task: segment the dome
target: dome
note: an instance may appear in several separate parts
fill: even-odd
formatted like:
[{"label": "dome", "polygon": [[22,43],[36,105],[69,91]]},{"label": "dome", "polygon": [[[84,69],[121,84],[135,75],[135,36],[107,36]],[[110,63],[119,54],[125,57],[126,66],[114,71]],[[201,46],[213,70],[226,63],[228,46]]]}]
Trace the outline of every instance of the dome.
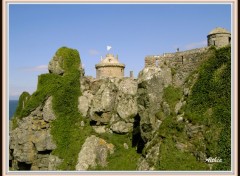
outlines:
[{"label": "dome", "polygon": [[113,54],[107,54],[106,57],[98,64],[105,64],[103,65],[110,64],[120,64],[120,63],[117,58],[115,58]]},{"label": "dome", "polygon": [[223,33],[230,34],[230,32],[223,28],[219,27],[218,27],[214,29],[208,34],[210,35],[219,33]]}]

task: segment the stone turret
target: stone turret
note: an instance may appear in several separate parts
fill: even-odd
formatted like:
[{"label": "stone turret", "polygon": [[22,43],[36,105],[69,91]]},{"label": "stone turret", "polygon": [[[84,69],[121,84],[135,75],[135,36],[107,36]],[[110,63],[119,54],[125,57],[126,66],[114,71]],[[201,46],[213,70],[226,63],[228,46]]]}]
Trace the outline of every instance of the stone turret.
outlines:
[{"label": "stone turret", "polygon": [[109,77],[118,77],[120,78],[124,77],[124,71],[125,65],[119,62],[118,57],[116,59],[113,54],[107,54],[105,58],[99,63],[95,65],[96,71],[96,78],[99,79]]},{"label": "stone turret", "polygon": [[207,39],[208,37],[208,46],[212,46],[221,47],[225,46],[231,43],[231,33],[225,29],[220,27],[218,27],[214,29],[208,34]]}]

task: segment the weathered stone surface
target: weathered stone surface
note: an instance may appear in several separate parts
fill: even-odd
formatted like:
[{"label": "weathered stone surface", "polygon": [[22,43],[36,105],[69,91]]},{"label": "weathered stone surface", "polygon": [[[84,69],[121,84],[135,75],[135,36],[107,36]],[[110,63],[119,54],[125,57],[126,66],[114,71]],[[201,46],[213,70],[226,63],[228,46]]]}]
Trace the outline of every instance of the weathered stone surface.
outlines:
[{"label": "weathered stone surface", "polygon": [[179,101],[175,106],[175,113],[178,114],[179,112],[179,111],[183,105],[182,101]]},{"label": "weathered stone surface", "polygon": [[90,106],[93,96],[92,94],[86,91],[87,92],[84,92],[82,96],[79,97],[78,102],[78,107],[80,114],[81,112],[83,116],[86,117],[89,109],[90,107]]},{"label": "weathered stone surface", "polygon": [[129,148],[127,143],[124,143],[123,145],[125,149],[128,149]]},{"label": "weathered stone surface", "polygon": [[33,142],[35,145],[37,151],[54,150],[56,147],[57,146],[53,143],[52,138],[50,134],[50,130],[40,130],[42,131],[37,131],[34,133],[34,137]]},{"label": "weathered stone surface", "polygon": [[184,114],[180,114],[182,115],[178,115],[177,118],[177,122],[182,122],[183,120],[183,118]]},{"label": "weathered stone surface", "polygon": [[119,122],[115,123],[110,127],[113,132],[120,133],[120,134],[122,133],[126,133],[131,132],[133,128],[133,124],[131,123],[127,123],[123,121],[117,121]]},{"label": "weathered stone surface", "polygon": [[[52,108],[52,99],[53,98],[49,97],[44,104],[36,108],[29,116],[25,117],[18,121],[18,127],[13,130],[11,130],[10,135],[10,145],[9,147],[12,152],[11,155],[14,170],[23,169],[18,167],[18,164],[21,163],[31,164],[31,170],[48,170],[48,164],[49,153],[57,147],[53,142],[52,137],[50,133],[50,126],[49,122],[53,121],[55,118]],[[47,152],[48,154],[39,154],[42,152]]]},{"label": "weathered stone surface", "polygon": [[104,140],[93,135],[89,137],[88,137],[82,147],[80,152],[79,152],[77,165],[76,166],[76,170],[80,171],[81,170],[88,170],[86,169],[97,167],[95,166],[99,165],[103,167],[107,165],[107,159],[108,155],[114,152],[114,146],[111,144],[109,144]]},{"label": "weathered stone surface", "polygon": [[166,67],[161,68],[157,67],[146,67],[139,73],[138,82],[138,94],[137,92],[138,100],[137,99],[138,107],[138,113],[141,118],[140,123],[141,135],[144,141],[146,142],[152,138],[152,135],[159,125],[155,126],[157,121],[155,114],[159,111],[160,106],[161,108],[162,101],[163,89],[172,83],[172,80],[171,69]]},{"label": "weathered stone surface", "polygon": [[177,142],[176,145],[175,145],[177,149],[183,152],[187,150],[187,145],[183,143]]},{"label": "weathered stone surface", "polygon": [[149,164],[148,163],[145,158],[141,157],[139,160],[138,165],[138,169],[136,170],[142,171],[146,171],[150,170]]},{"label": "weathered stone surface", "polygon": [[138,111],[137,100],[135,96],[135,98],[131,96],[127,95],[123,96],[122,96],[117,105],[117,112],[121,118],[125,120],[126,121],[127,121],[135,116],[136,116],[136,115]]},{"label": "weathered stone surface", "polygon": [[44,120],[48,122],[56,119],[55,115],[52,108],[52,97],[49,97],[46,101],[42,111],[43,111],[42,114]]},{"label": "weathered stone surface", "polygon": [[101,133],[105,133],[106,131],[106,127],[104,126],[92,126],[95,132],[101,134]]},{"label": "weathered stone surface", "polygon": [[50,154],[49,157],[49,161],[48,170],[51,171],[57,170],[57,166],[61,164],[62,162],[62,160],[58,157],[54,155]]},{"label": "weathered stone surface", "polygon": [[119,90],[124,94],[135,95],[137,94],[137,82],[132,79],[128,78],[129,79],[124,79],[120,82],[119,86]]},{"label": "weathered stone surface", "polygon": [[49,63],[48,67],[49,73],[55,73],[53,74],[63,75],[64,71],[63,67],[62,69],[63,62],[63,58],[61,57],[54,56],[50,62]]},{"label": "weathered stone surface", "polygon": [[169,116],[170,114],[170,108],[168,104],[166,103],[168,102],[163,102],[162,107],[163,105],[163,111],[165,115],[165,116]]}]

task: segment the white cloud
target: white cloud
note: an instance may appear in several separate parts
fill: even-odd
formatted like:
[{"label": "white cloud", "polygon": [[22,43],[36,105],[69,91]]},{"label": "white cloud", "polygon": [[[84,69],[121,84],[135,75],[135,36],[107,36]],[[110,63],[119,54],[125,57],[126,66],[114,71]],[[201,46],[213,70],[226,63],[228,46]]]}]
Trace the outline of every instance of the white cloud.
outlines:
[{"label": "white cloud", "polygon": [[207,40],[203,40],[205,41],[196,42],[188,44],[184,46],[184,49],[189,50],[189,49],[200,48],[206,46],[207,46]]},{"label": "white cloud", "polygon": [[99,54],[99,52],[98,51],[94,49],[91,49],[88,51],[89,55],[94,56]]},{"label": "white cloud", "polygon": [[34,72],[48,72],[48,65],[38,65],[40,66],[30,67],[29,67],[22,69],[23,71]]}]

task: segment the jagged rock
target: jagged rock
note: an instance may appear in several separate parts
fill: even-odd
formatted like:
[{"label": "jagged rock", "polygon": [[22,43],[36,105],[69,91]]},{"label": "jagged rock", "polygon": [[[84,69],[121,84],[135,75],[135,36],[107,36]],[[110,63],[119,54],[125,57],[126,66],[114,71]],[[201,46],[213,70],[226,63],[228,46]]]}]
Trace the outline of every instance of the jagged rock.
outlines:
[{"label": "jagged rock", "polygon": [[33,162],[36,156],[36,153],[34,149],[34,144],[32,142],[28,141],[29,142],[24,142],[26,143],[19,145],[15,145],[17,146],[13,148],[13,156],[14,160],[17,160],[19,162],[23,162],[29,164]]},{"label": "jagged rock", "polygon": [[138,170],[155,170],[155,165],[157,162],[158,161],[160,152],[159,152],[161,141],[161,139],[159,137],[157,132],[152,136],[154,136],[150,141],[145,144],[145,148],[143,153],[143,157],[141,161],[138,165]]},{"label": "jagged rock", "polygon": [[188,96],[190,91],[190,89],[188,88],[184,88],[184,96]]},{"label": "jagged rock", "polygon": [[84,121],[80,121],[82,122],[80,123],[81,127],[84,127],[85,125]]},{"label": "jagged rock", "polygon": [[56,119],[56,118],[53,111],[52,106],[52,97],[49,97],[46,101],[42,111],[43,111],[42,114],[44,120],[48,122]]},{"label": "jagged rock", "polygon": [[178,114],[179,112],[179,111],[183,105],[182,101],[179,101],[175,106],[175,113]]},{"label": "jagged rock", "polygon": [[76,166],[76,170],[80,171],[89,169],[91,167],[93,168],[99,165],[103,167],[107,165],[107,161],[106,160],[108,156],[109,152],[111,155],[114,151],[114,146],[111,144],[109,144],[104,140],[93,135],[89,137],[88,137],[82,147],[80,152],[79,152],[77,165]]},{"label": "jagged rock", "polygon": [[39,131],[36,131],[34,134],[34,139],[32,140],[35,145],[37,151],[53,150],[57,147],[56,146],[53,142],[52,138],[50,134],[50,130],[43,130]]},{"label": "jagged rock", "polygon": [[203,125],[193,125],[190,123],[186,126],[186,130],[188,137],[190,137],[191,138],[199,132],[202,132],[204,127]]},{"label": "jagged rock", "polygon": [[167,103],[167,102],[164,101],[162,105],[164,114],[166,115],[164,116],[169,116],[170,114],[170,107]]},{"label": "jagged rock", "polygon": [[182,151],[186,151],[187,149],[187,145],[179,142],[178,141],[175,145],[178,150]]},{"label": "jagged rock", "polygon": [[111,126],[112,124],[117,122],[121,120],[119,116],[117,114],[113,114],[111,118],[109,123],[110,123]]},{"label": "jagged rock", "polygon": [[172,80],[171,69],[167,67],[160,68],[158,67],[146,67],[139,73],[138,80],[138,91],[137,95],[138,99],[137,98],[138,108],[138,113],[141,118],[140,123],[141,135],[144,141],[146,142],[152,138],[152,135],[157,128],[155,123],[157,119],[156,118],[155,114],[160,111],[159,110],[160,106],[161,108],[162,101],[163,89],[172,83]]},{"label": "jagged rock", "polygon": [[120,82],[119,86],[119,90],[124,94],[135,95],[137,94],[137,83],[136,81],[129,78],[125,79],[124,79]]},{"label": "jagged rock", "polygon": [[124,143],[123,145],[125,149],[128,149],[129,148],[127,143]]},{"label": "jagged rock", "polygon": [[58,157],[54,155],[50,154],[49,159],[49,161],[48,170],[51,171],[57,170],[57,166],[61,164],[63,160]]},{"label": "jagged rock", "polygon": [[127,95],[123,96],[122,96],[117,105],[117,112],[121,118],[125,120],[125,121],[129,121],[130,120],[131,122],[131,118],[132,118],[137,115],[138,110],[136,97],[135,99],[134,97]]},{"label": "jagged rock", "polygon": [[53,74],[63,75],[64,73],[64,69],[62,68],[63,62],[63,58],[61,57],[54,56],[50,62],[49,63],[48,67],[49,73],[55,73]]},{"label": "jagged rock", "polygon": [[183,120],[183,118],[184,114],[180,114],[182,115],[178,115],[177,118],[177,122],[182,122]]},{"label": "jagged rock", "polygon": [[[9,149],[14,152],[11,153],[12,158],[13,168],[15,170],[27,168],[31,170],[48,170],[48,160],[49,154],[52,150],[56,148],[56,146],[53,142],[50,132],[50,126],[49,122],[55,119],[52,109],[52,99],[50,96],[43,105],[41,105],[31,112],[29,116],[23,118],[18,120],[18,125],[16,129],[10,131],[10,144]],[[44,155],[38,152],[45,152],[46,150],[48,154]],[[18,167],[19,164],[23,166]],[[28,166],[33,165],[30,167]]]},{"label": "jagged rock", "polygon": [[150,170],[150,168],[148,162],[146,161],[147,160],[142,157],[139,159],[138,166],[137,170],[142,171],[146,171]]},{"label": "jagged rock", "polygon": [[87,92],[88,91],[84,92],[82,96],[79,97],[78,102],[78,107],[80,114],[81,112],[83,116],[86,117],[89,109],[90,107],[91,101],[93,97],[93,95],[89,93]]},{"label": "jagged rock", "polygon": [[92,126],[95,132],[100,134],[101,133],[105,133],[106,131],[106,127],[104,126]]},{"label": "jagged rock", "polygon": [[133,128],[133,124],[131,123],[127,123],[123,121],[117,121],[119,122],[115,123],[110,127],[113,132],[120,133],[120,134],[122,133],[126,133],[131,132]]}]

